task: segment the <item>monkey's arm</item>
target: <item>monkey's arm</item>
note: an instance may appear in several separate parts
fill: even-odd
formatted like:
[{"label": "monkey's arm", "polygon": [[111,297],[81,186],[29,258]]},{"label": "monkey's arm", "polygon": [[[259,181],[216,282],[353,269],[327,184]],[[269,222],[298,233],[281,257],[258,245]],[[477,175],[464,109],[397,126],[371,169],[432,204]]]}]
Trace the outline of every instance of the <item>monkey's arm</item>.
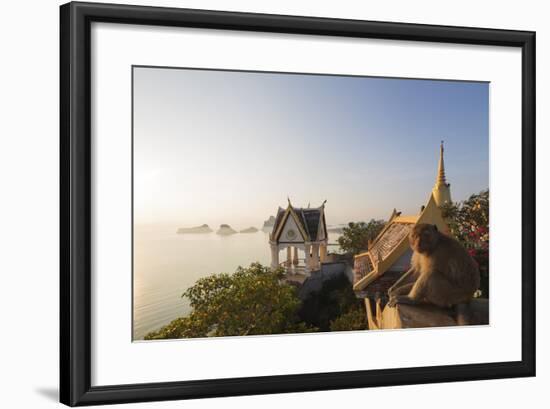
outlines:
[{"label": "monkey's arm", "polygon": [[428,283],[428,274],[422,274],[416,281],[412,286],[408,294],[396,294],[391,297],[387,305],[394,308],[397,304],[404,304],[415,305],[425,303],[425,295]]},{"label": "monkey's arm", "polygon": [[409,296],[411,295],[394,295],[389,301],[387,305],[390,307],[394,307],[398,304],[402,304],[415,305],[421,304],[423,303],[419,300],[414,299]]},{"label": "monkey's arm", "polygon": [[401,276],[388,291],[388,295],[391,297],[402,294],[408,294],[414,285],[414,281],[409,282],[411,283],[406,283],[407,280],[410,280],[415,278],[414,276],[416,272],[415,268],[411,268]]},{"label": "monkey's arm", "polygon": [[411,290],[414,285],[414,283],[408,283],[397,287],[393,286],[388,290],[388,294],[390,298],[400,295],[407,295]]}]

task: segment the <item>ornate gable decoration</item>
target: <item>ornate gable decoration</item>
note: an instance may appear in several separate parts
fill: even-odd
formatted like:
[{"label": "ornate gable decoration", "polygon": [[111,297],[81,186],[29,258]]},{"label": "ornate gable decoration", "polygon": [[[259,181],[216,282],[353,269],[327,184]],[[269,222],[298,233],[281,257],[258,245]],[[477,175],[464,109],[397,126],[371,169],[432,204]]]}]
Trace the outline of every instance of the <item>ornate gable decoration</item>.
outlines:
[{"label": "ornate gable decoration", "polygon": [[326,239],[326,225],[324,213],[324,205],[318,208],[294,208],[289,201],[288,205],[286,209],[279,208],[270,238],[271,241],[278,242],[314,242]]},{"label": "ornate gable decoration", "polygon": [[[272,235],[271,240],[277,242],[281,241],[296,242],[302,242],[309,241],[309,237],[298,215],[289,202],[289,204],[285,210],[280,209],[279,213],[277,216]],[[282,237],[283,230],[285,233],[285,237]]]}]

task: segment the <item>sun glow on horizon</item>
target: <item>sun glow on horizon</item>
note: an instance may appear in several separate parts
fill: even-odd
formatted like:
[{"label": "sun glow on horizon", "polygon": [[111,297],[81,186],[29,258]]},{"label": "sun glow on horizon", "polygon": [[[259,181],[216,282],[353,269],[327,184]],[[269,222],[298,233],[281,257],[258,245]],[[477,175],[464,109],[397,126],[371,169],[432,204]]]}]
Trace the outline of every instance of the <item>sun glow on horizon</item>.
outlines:
[{"label": "sun glow on horizon", "polygon": [[259,227],[290,197],[297,206],[318,206],[327,199],[327,223],[332,225],[372,219],[387,219],[393,207],[407,214],[417,213],[426,202],[435,181],[440,140],[445,139],[445,166],[455,202],[488,187],[488,84],[484,83],[411,80],[234,72],[180,69],[134,68],[134,222],[138,225],[173,223],[182,226],[229,224],[235,228]]}]

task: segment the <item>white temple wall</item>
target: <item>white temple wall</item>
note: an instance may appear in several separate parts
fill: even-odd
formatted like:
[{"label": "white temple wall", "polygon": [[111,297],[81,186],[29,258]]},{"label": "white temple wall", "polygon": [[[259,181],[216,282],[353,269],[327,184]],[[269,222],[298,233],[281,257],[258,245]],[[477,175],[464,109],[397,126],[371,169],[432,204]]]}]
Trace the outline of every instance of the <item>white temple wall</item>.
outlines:
[{"label": "white temple wall", "polygon": [[[301,233],[299,228],[292,215],[289,215],[284,226],[283,227],[282,232],[279,239],[280,242],[303,242],[304,238]],[[293,235],[288,233],[292,230],[295,234]]]}]

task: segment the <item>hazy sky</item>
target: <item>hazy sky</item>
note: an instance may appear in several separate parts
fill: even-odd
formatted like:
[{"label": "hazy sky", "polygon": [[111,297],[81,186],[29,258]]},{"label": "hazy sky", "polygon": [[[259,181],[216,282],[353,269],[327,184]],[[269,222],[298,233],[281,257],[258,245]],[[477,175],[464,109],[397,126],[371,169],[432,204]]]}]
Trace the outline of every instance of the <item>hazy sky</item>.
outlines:
[{"label": "hazy sky", "polygon": [[185,226],[227,223],[237,228],[262,225],[264,220],[286,204],[288,195],[296,206],[318,206],[326,199],[327,224],[332,224],[388,217],[394,207],[406,213],[416,213],[426,201],[435,182],[440,140],[445,140],[445,166],[453,200],[457,201],[488,187],[488,83],[304,75],[151,68],[134,68],[134,200],[135,220],[138,224],[164,222]]}]

